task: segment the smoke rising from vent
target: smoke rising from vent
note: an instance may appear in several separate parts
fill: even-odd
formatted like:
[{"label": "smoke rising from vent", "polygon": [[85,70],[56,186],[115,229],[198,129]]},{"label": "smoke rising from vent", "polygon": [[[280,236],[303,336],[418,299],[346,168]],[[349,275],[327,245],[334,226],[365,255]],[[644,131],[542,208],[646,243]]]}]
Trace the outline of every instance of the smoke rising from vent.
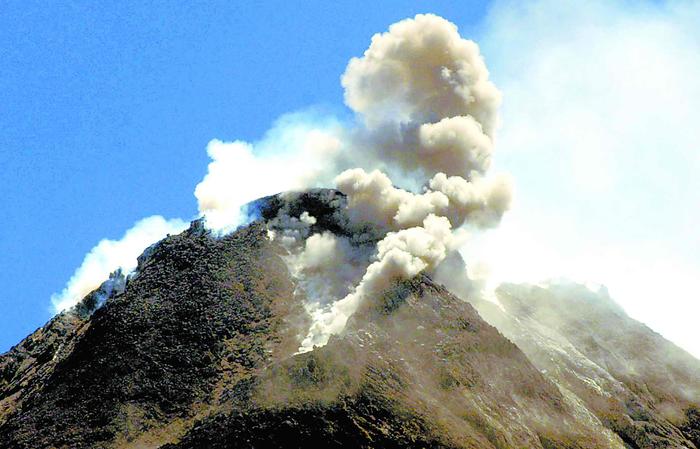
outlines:
[{"label": "smoke rising from vent", "polygon": [[454,250],[451,246],[452,240],[451,226],[448,219],[430,214],[424,221],[423,225],[389,233],[377,245],[376,261],[369,265],[359,284],[345,297],[333,303],[329,309],[317,311],[313,316],[313,323],[299,350],[301,352],[312,350],[314,346],[322,346],[326,344],[330,336],[343,330],[348,319],[358,308],[362,302],[378,295],[391,286],[397,279],[410,279],[426,269],[434,269],[444,260],[450,250]]},{"label": "smoke rising from vent", "polygon": [[[425,270],[435,270],[463,240],[454,230],[466,224],[476,228],[495,226],[511,203],[511,184],[507,177],[486,178],[485,174],[490,165],[500,94],[488,78],[488,71],[475,43],[462,39],[454,25],[434,15],[419,15],[391,26],[387,33],[375,35],[363,57],[351,60],[342,79],[347,105],[357,113],[360,125],[349,133],[351,141],[341,154],[350,162],[359,151],[363,155],[354,160],[362,164],[373,163],[375,169],[369,173],[363,168],[351,168],[335,178],[336,186],[348,196],[348,216],[356,224],[371,223],[386,235],[377,243],[375,253],[362,278],[349,294],[312,314],[313,323],[300,348],[301,353],[326,343],[331,335],[342,331],[347,321],[363,301],[370,300],[397,280],[411,278]],[[421,194],[398,188],[381,168],[386,168],[406,184],[422,186]]]},{"label": "smoke rising from vent", "polygon": [[220,233],[230,232],[249,220],[248,213],[242,208],[248,203],[258,198],[288,190],[298,190],[324,182],[328,183],[332,178],[334,159],[340,148],[338,125],[331,119],[317,117],[311,113],[295,113],[282,117],[262,140],[253,144],[241,141],[227,142],[212,139],[206,150],[212,161],[204,178],[196,187],[194,194],[197,200],[200,214],[204,216],[208,227]]},{"label": "smoke rising from vent", "polygon": [[[373,36],[369,47],[362,57],[351,59],[342,78],[346,103],[356,116],[355,122],[345,123],[310,112],[284,115],[260,141],[252,143],[212,140],[206,149],[211,159],[207,173],[194,191],[200,214],[214,234],[226,234],[253,219],[243,205],[258,198],[281,192],[335,184],[347,197],[345,235],[336,235],[329,231],[313,232],[317,219],[306,211],[297,217],[281,215],[267,223],[269,238],[287,250],[286,260],[313,324],[300,332],[301,352],[326,343],[330,335],[342,332],[349,317],[365,302],[371,300],[398,280],[411,278],[424,271],[433,272],[461,246],[470,231],[496,226],[511,203],[511,181],[506,175],[489,176],[501,94],[492,83],[477,44],[461,37],[455,25],[430,13],[396,23],[387,32]],[[168,233],[184,229],[183,222],[139,222],[120,242],[102,241],[88,256],[63,293],[53,300],[59,309],[68,307],[102,282],[114,269],[133,270],[139,252]]]},{"label": "smoke rising from vent", "polygon": [[120,268],[125,275],[131,272],[137,267],[137,257],[142,253],[144,249],[162,239],[168,234],[176,234],[187,228],[187,223],[178,219],[167,220],[160,216],[152,216],[139,221],[118,240],[103,239],[86,255],[81,265],[75,272],[61,293],[52,295],[51,300],[55,310],[59,312],[70,308],[77,304],[81,299],[108,279],[110,274]]},{"label": "smoke rising from vent", "polygon": [[[395,184],[410,188],[422,188],[435,175],[457,176],[469,181],[482,177],[490,166],[500,93],[488,79],[489,75],[477,45],[461,37],[455,25],[437,16],[428,14],[405,20],[391,26],[388,32],[375,35],[369,48],[361,58],[352,58],[342,78],[346,103],[357,115],[357,123],[342,125],[336,121],[303,114],[293,114],[280,120],[262,141],[257,143],[211,141],[207,151],[212,160],[207,174],[195,191],[201,214],[205,215],[210,229],[227,232],[246,222],[246,212],[241,209],[246,203],[260,197],[284,191],[327,185],[343,170],[358,168],[383,171]],[[442,207],[446,209],[445,199],[429,193],[417,202],[442,201]],[[411,220],[390,229],[420,224],[427,214]],[[470,190],[489,188],[484,182],[476,182]],[[408,197],[410,192],[390,192],[394,196]],[[476,196],[490,196],[485,191]],[[387,180],[375,180],[385,185]]]},{"label": "smoke rising from vent", "polygon": [[352,218],[359,222],[369,222],[386,229],[398,230],[410,226],[418,226],[430,213],[448,217],[452,226],[458,227],[467,222],[477,227],[489,227],[497,225],[500,218],[510,205],[512,188],[510,178],[505,175],[489,178],[475,177],[470,181],[458,176],[447,177],[444,173],[438,173],[429,181],[422,194],[415,194],[409,191],[394,187],[390,178],[385,174],[377,170],[370,173],[358,168],[345,171],[335,179],[337,188],[349,196],[349,211]]}]

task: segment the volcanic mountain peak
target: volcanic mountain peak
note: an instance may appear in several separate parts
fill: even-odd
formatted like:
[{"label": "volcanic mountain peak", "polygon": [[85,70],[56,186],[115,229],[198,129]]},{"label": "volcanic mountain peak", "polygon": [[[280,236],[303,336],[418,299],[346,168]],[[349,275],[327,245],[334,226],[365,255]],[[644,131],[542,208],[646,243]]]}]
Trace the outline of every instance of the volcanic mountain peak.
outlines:
[{"label": "volcanic mountain peak", "polygon": [[[134,275],[116,274],[72,310],[59,315],[0,358],[0,448],[188,448],[211,447],[290,448],[306,446],[384,448],[594,448],[695,447],[698,432],[696,359],[681,353],[605,301],[582,300],[577,293],[570,297],[561,291],[537,290],[524,286],[505,286],[498,292],[503,310],[475,297],[459,298],[424,273],[407,280],[397,279],[353,312],[343,331],[307,353],[298,353],[299,345],[311,323],[307,286],[293,273],[288,248],[272,235],[289,222],[302,225],[304,238],[326,232],[348,236],[351,245],[361,246],[380,237],[370,226],[359,231],[346,214],[346,196],[335,190],[321,190],[275,195],[252,203],[247,212],[258,219],[226,236],[215,236],[197,220],[184,233],[168,237],[144,252]],[[635,350],[634,341],[645,343]]]}]

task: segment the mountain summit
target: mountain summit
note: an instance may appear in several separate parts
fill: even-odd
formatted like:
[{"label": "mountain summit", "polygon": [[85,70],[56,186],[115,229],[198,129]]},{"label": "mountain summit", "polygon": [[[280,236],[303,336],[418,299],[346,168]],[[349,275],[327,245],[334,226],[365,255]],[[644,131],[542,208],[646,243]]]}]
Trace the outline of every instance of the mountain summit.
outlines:
[{"label": "mountain summit", "polygon": [[[454,278],[443,279],[429,270],[408,279],[392,278],[371,300],[360,303],[340,332],[331,335],[326,344],[300,348],[312,325],[314,313],[305,294],[320,287],[295,275],[279,223],[297,223],[304,239],[329,231],[341,236],[349,230],[345,195],[333,189],[275,195],[250,204],[254,222],[229,234],[217,237],[196,220],[187,231],[166,238],[143,252],[135,272],[126,277],[117,273],[73,308],[62,313],[0,357],[0,448],[299,448],[303,447],[414,448],[700,448],[700,362],[624,314],[605,294],[574,285],[536,286],[506,285],[497,290],[498,302],[486,301],[461,288]],[[353,247],[378,239],[369,226],[354,240]],[[334,276],[344,269],[336,265]]]}]

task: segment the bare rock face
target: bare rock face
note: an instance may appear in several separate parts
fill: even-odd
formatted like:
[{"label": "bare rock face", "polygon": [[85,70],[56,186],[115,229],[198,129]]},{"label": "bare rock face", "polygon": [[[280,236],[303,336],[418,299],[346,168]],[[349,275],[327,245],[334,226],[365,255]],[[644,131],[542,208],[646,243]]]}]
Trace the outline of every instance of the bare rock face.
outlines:
[{"label": "bare rock face", "polygon": [[[180,235],[168,237],[143,253],[136,274],[95,291],[72,311],[62,313],[0,357],[0,448],[386,448],[595,448],[696,447],[700,416],[692,395],[698,385],[697,360],[670,351],[667,341],[655,336],[636,348],[621,334],[610,333],[585,303],[576,314],[590,318],[580,323],[555,306],[550,313],[569,323],[555,329],[576,351],[563,351],[543,340],[541,328],[554,323],[520,308],[515,300],[500,315],[476,300],[477,307],[499,330],[484,321],[471,304],[424,275],[394,285],[355,313],[342,334],[331,338],[326,346],[298,355],[299,341],[311,325],[306,311],[294,293],[296,287],[283,259],[284,249],[268,239],[266,224],[280,213],[295,217],[305,210],[317,218],[313,231],[331,230],[339,235],[348,231],[342,194],[330,189],[265,197],[249,207],[260,219],[225,237],[213,237],[197,222]],[[517,328],[518,314],[527,324]],[[674,386],[662,380],[673,375]]]},{"label": "bare rock face", "polygon": [[183,426],[207,403],[218,403],[228,391],[225,382],[249,382],[252,370],[268,357],[266,350],[283,337],[284,331],[279,329],[281,317],[294,312],[283,310],[292,298],[292,286],[286,276],[285,266],[266,239],[264,227],[258,223],[223,239],[188,231],[161,241],[140,264],[137,275],[129,281],[122,293],[112,297],[91,315],[68,313],[60,315],[2,357],[3,403],[7,394],[12,395],[10,405],[3,410],[0,435],[0,447],[16,448],[61,447],[111,447],[125,444],[147,434],[157,444],[177,435],[177,429],[151,433],[168,423]]}]

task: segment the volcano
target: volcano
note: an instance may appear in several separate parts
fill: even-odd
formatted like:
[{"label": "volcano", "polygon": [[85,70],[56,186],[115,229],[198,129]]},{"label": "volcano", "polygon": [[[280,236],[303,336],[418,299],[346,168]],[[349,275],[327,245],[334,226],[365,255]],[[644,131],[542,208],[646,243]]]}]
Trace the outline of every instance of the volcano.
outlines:
[{"label": "volcano", "polygon": [[342,332],[332,335],[326,344],[302,353],[300,343],[312,322],[299,283],[289,268],[285,246],[269,235],[281,218],[312,216],[310,235],[328,231],[341,235],[347,231],[346,198],[340,191],[321,189],[266,197],[249,205],[257,219],[227,235],[212,234],[199,219],[179,235],[169,236],[143,252],[135,272],[126,276],[119,272],[70,310],[64,311],[0,357],[0,447],[5,448],[458,448],[700,448],[700,362],[627,315],[602,290],[595,292],[574,283],[548,286],[505,285],[497,290],[497,303],[468,294],[426,271],[410,279],[397,279],[353,313]]}]

